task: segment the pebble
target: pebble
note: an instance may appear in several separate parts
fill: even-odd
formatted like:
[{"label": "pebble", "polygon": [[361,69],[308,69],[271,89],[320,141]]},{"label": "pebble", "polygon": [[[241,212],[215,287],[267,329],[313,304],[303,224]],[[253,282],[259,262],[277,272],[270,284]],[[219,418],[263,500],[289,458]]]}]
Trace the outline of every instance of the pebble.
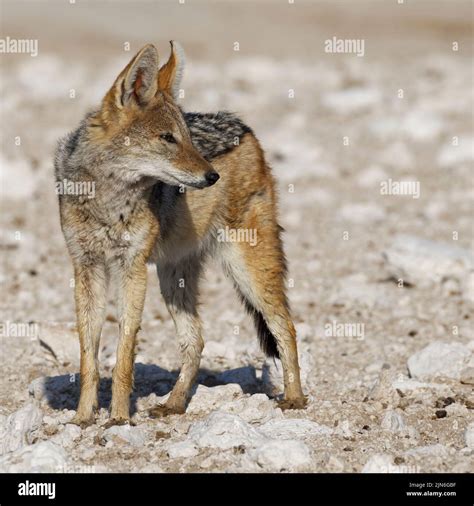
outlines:
[{"label": "pebble", "polygon": [[50,441],[44,441],[31,445],[27,446],[7,455],[0,460],[0,472],[17,473],[50,473],[61,472],[67,465],[67,456],[65,450],[58,445]]},{"label": "pebble", "polygon": [[10,452],[13,452],[26,445],[32,442],[31,437],[32,432],[38,429],[41,425],[43,417],[42,410],[34,403],[32,402],[27,404],[22,408],[6,417],[0,427],[0,455]]},{"label": "pebble", "polygon": [[199,451],[193,442],[185,440],[181,442],[175,443],[170,445],[167,450],[167,453],[170,458],[190,458],[194,457],[198,455]]},{"label": "pebble", "polygon": [[405,282],[414,285],[427,288],[440,284],[444,280],[452,278],[458,281],[467,289],[466,278],[469,273],[474,267],[471,253],[467,250],[447,243],[436,242],[409,235],[397,235],[391,246],[386,249],[383,254],[389,273],[397,279],[401,279]]},{"label": "pebble", "polygon": [[205,420],[196,422],[191,425],[188,435],[199,447],[207,447],[224,449],[228,449],[242,445],[246,447],[258,446],[267,440],[266,436],[258,430],[238,416],[227,413],[217,411],[209,415]]},{"label": "pebble", "polygon": [[321,436],[327,436],[333,433],[332,429],[324,425],[322,425],[307,419],[303,419],[289,418],[290,419],[271,420],[260,426],[259,429],[263,434],[270,438],[283,439],[302,439]]},{"label": "pebble", "polygon": [[141,447],[146,443],[147,435],[145,430],[139,427],[127,425],[115,425],[109,428],[104,431],[104,438],[109,442],[124,442],[136,447]]},{"label": "pebble", "polygon": [[397,467],[394,463],[392,456],[387,454],[376,454],[371,456],[362,469],[361,473],[387,473],[396,472]]},{"label": "pebble", "polygon": [[310,465],[312,460],[310,448],[304,442],[295,440],[272,440],[263,444],[257,448],[249,452],[249,456],[264,470],[277,472],[286,471],[299,471]]},{"label": "pebble", "polygon": [[58,434],[54,435],[51,441],[63,447],[68,448],[72,446],[74,442],[78,440],[82,436],[82,431],[80,427],[76,425],[72,424],[66,424]]},{"label": "pebble", "polygon": [[467,448],[474,449],[474,422],[470,422],[472,423],[469,423],[464,432],[464,440],[466,444]]},{"label": "pebble", "polygon": [[459,380],[461,376],[461,372],[464,368],[471,355],[470,349],[459,343],[435,341],[413,355],[409,358],[407,363],[410,374],[413,378],[424,380],[440,377],[450,378]]},{"label": "pebble", "polygon": [[229,384],[212,387],[207,387],[203,385],[198,385],[188,405],[187,410],[187,414],[197,414],[203,412],[207,412],[215,410],[221,407],[226,402],[232,401],[243,396],[243,392],[241,386],[237,384]]},{"label": "pebble", "polygon": [[385,414],[381,423],[381,427],[384,429],[394,433],[403,432],[408,428],[403,417],[399,411],[393,410],[388,410]]}]

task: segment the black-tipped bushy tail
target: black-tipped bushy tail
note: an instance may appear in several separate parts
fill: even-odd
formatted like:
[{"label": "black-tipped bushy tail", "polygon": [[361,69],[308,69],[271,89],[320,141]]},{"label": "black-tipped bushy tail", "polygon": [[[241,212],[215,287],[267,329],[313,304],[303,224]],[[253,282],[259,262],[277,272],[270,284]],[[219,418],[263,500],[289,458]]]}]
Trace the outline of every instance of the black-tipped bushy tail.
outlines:
[{"label": "black-tipped bushy tail", "polygon": [[261,312],[256,309],[242,294],[240,294],[246,310],[253,318],[262,351],[269,357],[280,358],[275,337],[271,332]]}]

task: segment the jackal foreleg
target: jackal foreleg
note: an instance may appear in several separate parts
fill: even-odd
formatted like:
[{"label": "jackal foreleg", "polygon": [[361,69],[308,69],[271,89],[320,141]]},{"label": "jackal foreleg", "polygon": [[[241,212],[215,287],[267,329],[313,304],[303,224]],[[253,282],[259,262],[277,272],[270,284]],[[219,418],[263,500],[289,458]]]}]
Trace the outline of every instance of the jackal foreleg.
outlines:
[{"label": "jackal foreleg", "polygon": [[121,424],[129,421],[129,399],[133,386],[133,376],[136,335],[140,327],[145,298],[147,274],[145,258],[139,255],[129,264],[120,264],[117,274],[117,286],[119,321],[119,339],[116,362],[113,372],[112,397],[110,420],[109,424]]},{"label": "jackal foreleg", "polygon": [[201,321],[197,312],[198,288],[202,259],[195,257],[191,257],[177,265],[170,265],[158,266],[161,291],[170,314],[174,320],[182,359],[182,366],[176,383],[165,405],[159,405],[149,411],[154,418],[176,413],[184,413],[191,390],[199,370],[201,355],[204,345],[201,333]]},{"label": "jackal foreleg", "polygon": [[93,265],[79,264],[75,266],[75,297],[77,324],[80,342],[80,380],[81,388],[79,404],[76,415],[72,422],[82,426],[86,426],[94,423],[94,413],[98,406],[99,371],[98,364],[98,352],[101,332],[105,315],[107,280],[105,266],[101,264]]}]

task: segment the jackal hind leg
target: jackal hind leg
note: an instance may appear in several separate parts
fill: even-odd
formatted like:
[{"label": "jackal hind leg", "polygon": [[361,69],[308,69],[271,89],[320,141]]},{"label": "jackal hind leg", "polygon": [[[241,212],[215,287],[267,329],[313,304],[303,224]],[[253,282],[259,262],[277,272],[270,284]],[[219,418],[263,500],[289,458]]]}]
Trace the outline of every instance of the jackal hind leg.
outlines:
[{"label": "jackal hind leg", "polygon": [[112,399],[110,411],[110,418],[106,426],[126,424],[130,422],[130,395],[133,388],[133,380],[136,336],[140,328],[142,314],[145,300],[147,277],[146,261],[144,256],[140,254],[128,263],[121,262],[113,266],[117,287],[118,312],[119,320],[119,338],[116,361],[112,376]]},{"label": "jackal hind leg", "polygon": [[182,366],[176,383],[166,403],[155,407],[150,410],[150,417],[162,417],[167,415],[184,413],[192,387],[198,373],[204,343],[201,334],[201,322],[197,312],[198,296],[198,286],[202,263],[202,259],[196,255],[181,261],[177,265],[168,263],[157,267],[161,291],[170,314],[174,321],[182,360]]},{"label": "jackal hind leg", "polygon": [[80,397],[77,411],[72,423],[85,427],[94,423],[95,419],[95,413],[98,407],[99,370],[98,361],[98,354],[101,332],[105,317],[107,282],[107,277],[105,265],[99,264],[90,265],[86,264],[76,264],[74,268],[75,278],[75,294],[76,314],[80,345]]},{"label": "jackal hind leg", "polygon": [[256,240],[251,242],[246,241],[222,244],[223,269],[233,282],[247,310],[254,320],[262,348],[266,355],[280,359],[283,368],[284,390],[284,398],[278,403],[282,409],[302,409],[307,405],[307,400],[302,391],[295,330],[290,313],[285,290],[286,263],[279,234],[279,226],[271,221],[264,226],[259,217],[255,214],[248,222],[256,236]]}]

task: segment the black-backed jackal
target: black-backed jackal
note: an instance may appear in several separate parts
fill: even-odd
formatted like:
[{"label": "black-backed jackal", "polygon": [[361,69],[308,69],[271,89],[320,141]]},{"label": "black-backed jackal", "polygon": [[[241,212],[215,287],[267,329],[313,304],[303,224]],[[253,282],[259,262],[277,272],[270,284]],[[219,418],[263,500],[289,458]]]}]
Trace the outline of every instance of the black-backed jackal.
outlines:
[{"label": "black-backed jackal", "polygon": [[[151,410],[152,417],[184,412],[190,391],[197,374],[204,344],[197,310],[199,278],[206,258],[211,255],[220,259],[225,272],[232,281],[246,308],[254,318],[263,351],[268,355],[281,358],[284,375],[284,397],[280,404],[282,408],[302,408],[307,404],[301,388],[295,333],[285,293],[285,260],[277,220],[275,184],[259,143],[250,129],[231,113],[203,114],[182,112],[175,102],[183,69],[183,53],[178,45],[171,43],[171,56],[160,69],[157,50],[153,45],[146,45],[122,71],[96,111],[88,114],[79,127],[59,142],[55,160],[56,180],[94,184],[95,196],[63,194],[59,197],[61,224],[74,267],[76,312],[81,354],[80,376],[81,392],[75,422],[83,426],[93,423],[98,403],[99,368],[98,363],[99,342],[105,314],[107,287],[112,280],[117,288],[120,333],[113,377],[110,423],[126,423],[129,419],[129,398],[133,384],[134,350],[144,304],[148,261],[156,264],[162,294],[175,324],[182,356],[182,367],[177,381],[166,403]],[[221,230],[254,230],[256,241],[220,241],[218,235]],[[205,188],[199,192],[188,188]]]}]

